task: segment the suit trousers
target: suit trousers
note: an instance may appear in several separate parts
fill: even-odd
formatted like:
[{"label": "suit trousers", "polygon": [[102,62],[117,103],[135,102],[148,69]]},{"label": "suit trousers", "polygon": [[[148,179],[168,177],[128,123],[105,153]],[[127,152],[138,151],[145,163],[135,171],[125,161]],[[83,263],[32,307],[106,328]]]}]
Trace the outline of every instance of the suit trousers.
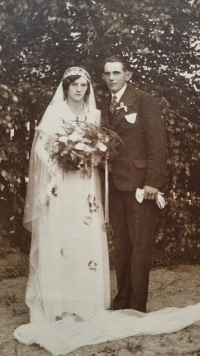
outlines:
[{"label": "suit trousers", "polygon": [[142,312],[146,312],[146,306],[148,294],[149,275],[151,266],[152,256],[155,237],[155,232],[158,210],[155,200],[145,200],[141,203],[137,202],[135,195],[135,191],[119,191],[116,188],[110,192],[110,220],[114,233],[113,239],[114,249],[114,261],[116,272],[118,292],[114,300],[114,309],[134,309]]}]

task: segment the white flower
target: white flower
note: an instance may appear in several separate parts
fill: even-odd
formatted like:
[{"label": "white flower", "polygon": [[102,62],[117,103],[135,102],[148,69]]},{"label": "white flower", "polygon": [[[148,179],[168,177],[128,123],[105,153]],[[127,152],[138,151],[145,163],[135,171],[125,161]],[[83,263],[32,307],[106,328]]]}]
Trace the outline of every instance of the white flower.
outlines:
[{"label": "white flower", "polygon": [[116,107],[116,110],[122,109],[122,107],[125,111],[126,113],[128,111],[128,107],[122,102],[121,102],[119,107]]},{"label": "white flower", "polygon": [[64,136],[60,136],[62,137],[59,137],[59,142],[67,143],[66,142],[68,141],[68,137]]},{"label": "white flower", "polygon": [[88,147],[90,146],[83,144],[85,143],[78,142],[80,143],[78,143],[73,147],[78,150],[82,150],[88,152],[93,152],[94,150],[94,148]]},{"label": "white flower", "polygon": [[102,143],[103,142],[98,142],[97,145],[97,147],[100,151],[105,152],[107,150],[107,146]]},{"label": "white flower", "polygon": [[82,139],[82,135],[81,132],[78,132],[74,131],[73,133],[68,136],[68,140],[70,140],[74,142],[79,141]]}]

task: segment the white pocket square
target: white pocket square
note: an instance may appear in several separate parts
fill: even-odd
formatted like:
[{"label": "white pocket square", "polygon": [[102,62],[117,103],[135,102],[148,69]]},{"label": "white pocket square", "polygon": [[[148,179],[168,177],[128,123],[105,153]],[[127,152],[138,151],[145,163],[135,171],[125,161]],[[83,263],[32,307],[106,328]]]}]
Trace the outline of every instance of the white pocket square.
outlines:
[{"label": "white pocket square", "polygon": [[131,113],[133,114],[125,115],[125,118],[129,123],[134,124],[136,120],[137,113]]}]

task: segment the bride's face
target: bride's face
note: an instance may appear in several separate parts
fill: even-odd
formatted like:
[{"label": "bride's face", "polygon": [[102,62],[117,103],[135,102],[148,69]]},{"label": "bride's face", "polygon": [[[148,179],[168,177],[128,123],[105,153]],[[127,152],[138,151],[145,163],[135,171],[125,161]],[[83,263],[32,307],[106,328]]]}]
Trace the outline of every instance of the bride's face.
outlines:
[{"label": "bride's face", "polygon": [[68,91],[68,99],[70,99],[73,101],[78,102],[84,99],[85,94],[87,90],[87,81],[84,77],[80,77],[72,83],[70,83]]}]

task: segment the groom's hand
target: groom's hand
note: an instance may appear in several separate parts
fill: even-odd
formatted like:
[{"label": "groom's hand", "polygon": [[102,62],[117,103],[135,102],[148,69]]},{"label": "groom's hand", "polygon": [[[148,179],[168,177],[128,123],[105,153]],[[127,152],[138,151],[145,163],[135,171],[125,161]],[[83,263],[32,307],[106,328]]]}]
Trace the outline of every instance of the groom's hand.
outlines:
[{"label": "groom's hand", "polygon": [[144,186],[144,199],[153,200],[155,200],[157,197],[158,193],[158,189],[153,187],[148,186]]}]

